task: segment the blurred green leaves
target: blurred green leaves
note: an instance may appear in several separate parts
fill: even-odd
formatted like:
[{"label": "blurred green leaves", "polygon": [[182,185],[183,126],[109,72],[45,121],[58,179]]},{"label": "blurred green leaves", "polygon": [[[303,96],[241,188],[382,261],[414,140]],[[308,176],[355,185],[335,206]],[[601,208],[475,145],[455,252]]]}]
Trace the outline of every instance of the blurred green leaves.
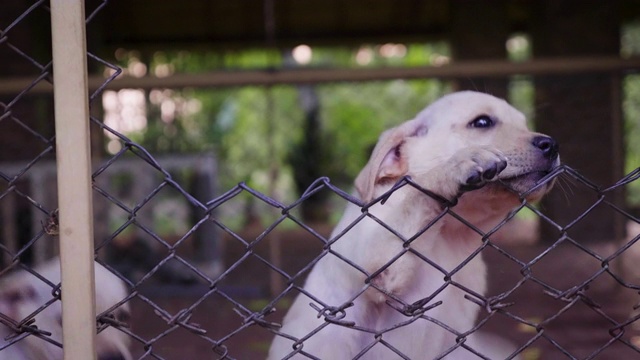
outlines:
[{"label": "blurred green leaves", "polygon": [[[276,182],[275,190],[280,192],[279,199],[291,190],[292,174],[297,168],[293,160],[300,163],[306,154],[291,155],[305,148],[309,137],[304,134],[304,114],[300,99],[300,88],[295,86],[277,86],[269,87],[245,86],[236,88],[194,89],[154,89],[146,93],[147,124],[144,129],[127,135],[154,153],[215,151],[220,161],[220,181],[222,188],[228,188],[241,181],[247,181],[250,186],[265,192]],[[437,80],[396,80],[379,82],[322,84],[314,86],[319,104],[317,142],[315,152],[324,155],[311,159],[318,172],[347,187],[367,160],[370,150],[383,130],[411,118],[427,104],[447,91],[447,87]],[[283,62],[294,60],[275,50],[259,50],[219,52],[194,51],[157,52],[145,55],[137,51],[118,50],[116,57],[125,69],[132,69],[144,62],[148,73],[158,77],[168,76],[175,73],[195,73],[225,69],[263,69],[299,66]],[[448,58],[448,49],[443,43],[409,45],[393,44],[335,48],[313,48],[313,56],[307,66],[321,67],[421,66]],[[300,194],[289,194],[293,199]]]}]

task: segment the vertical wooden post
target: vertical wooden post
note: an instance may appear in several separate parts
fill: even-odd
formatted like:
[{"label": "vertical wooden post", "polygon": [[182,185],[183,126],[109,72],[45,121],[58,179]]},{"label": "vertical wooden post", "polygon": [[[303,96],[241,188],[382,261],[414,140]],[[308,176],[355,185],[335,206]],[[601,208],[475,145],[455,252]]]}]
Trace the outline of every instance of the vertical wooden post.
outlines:
[{"label": "vertical wooden post", "polygon": [[60,247],[61,263],[64,360],[95,359],[95,307],[93,223],[90,144],[85,19],[84,0],[51,0],[54,85],[54,94],[58,180]]},{"label": "vertical wooden post", "polygon": [[[612,185],[622,177],[624,160],[621,106],[622,102],[620,84],[610,73],[594,72],[590,74],[572,74],[535,76],[536,119],[536,130],[554,137],[560,144],[562,161],[596,184],[605,187]],[[578,0],[546,0],[533,2],[534,18],[542,20],[532,23],[533,57],[548,58],[561,56],[574,57],[620,56],[620,20],[622,16],[622,8],[619,0],[603,2],[586,2]],[[573,225],[567,232],[572,239],[581,243],[607,243],[617,239],[624,233],[624,218],[606,206],[598,206],[579,222]],[[546,215],[562,226],[568,225],[597,201],[597,194],[578,182],[570,188],[571,199],[567,201],[565,193],[557,189],[543,199],[542,206]],[[554,243],[561,235],[557,229],[542,222],[541,239],[547,243]],[[624,197],[618,194],[611,198],[616,205],[622,207],[624,203]]]},{"label": "vertical wooden post", "polygon": [[[507,1],[501,0],[495,0],[491,2],[492,11],[485,11],[488,2],[477,1],[454,0],[450,2],[451,18],[451,48],[454,61],[503,60],[507,58],[507,53],[505,43],[509,36],[508,5]],[[461,77],[456,83],[456,90],[474,90],[488,93],[504,99],[508,98],[508,78],[482,77]]]}]

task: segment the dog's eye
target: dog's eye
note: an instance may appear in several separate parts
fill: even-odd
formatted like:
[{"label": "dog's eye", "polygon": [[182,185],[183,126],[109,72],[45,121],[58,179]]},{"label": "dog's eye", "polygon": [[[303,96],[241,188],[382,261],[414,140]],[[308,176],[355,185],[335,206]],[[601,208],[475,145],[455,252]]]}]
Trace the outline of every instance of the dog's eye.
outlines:
[{"label": "dog's eye", "polygon": [[477,117],[468,124],[469,127],[476,128],[487,128],[491,127],[495,125],[495,121],[490,117],[486,115],[482,115]]}]

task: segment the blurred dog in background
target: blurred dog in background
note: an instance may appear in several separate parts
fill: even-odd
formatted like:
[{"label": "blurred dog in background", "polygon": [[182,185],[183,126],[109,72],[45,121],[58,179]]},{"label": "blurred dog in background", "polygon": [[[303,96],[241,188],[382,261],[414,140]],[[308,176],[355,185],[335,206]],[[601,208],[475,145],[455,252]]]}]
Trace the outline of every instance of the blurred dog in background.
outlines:
[{"label": "blurred dog in background", "polygon": [[[25,270],[19,270],[0,278],[0,313],[18,323],[30,316],[41,307],[53,299],[53,287]],[[9,328],[0,323],[0,360],[63,360],[63,349],[53,343],[34,335],[30,335],[10,345],[11,339],[6,339],[15,333]],[[96,304],[96,310],[98,314],[107,310],[127,296],[125,284],[116,276],[99,264],[95,262]],[[130,342],[128,335],[112,327],[108,327],[99,333],[96,338],[96,344],[98,360],[128,360],[132,358],[129,348]],[[50,332],[50,340],[62,343],[62,307],[60,301],[55,301],[36,315],[34,324],[39,330]],[[33,269],[39,274],[53,284],[60,284],[60,261],[58,257]],[[128,322],[130,306],[126,303],[113,310],[113,314],[118,321]]]}]

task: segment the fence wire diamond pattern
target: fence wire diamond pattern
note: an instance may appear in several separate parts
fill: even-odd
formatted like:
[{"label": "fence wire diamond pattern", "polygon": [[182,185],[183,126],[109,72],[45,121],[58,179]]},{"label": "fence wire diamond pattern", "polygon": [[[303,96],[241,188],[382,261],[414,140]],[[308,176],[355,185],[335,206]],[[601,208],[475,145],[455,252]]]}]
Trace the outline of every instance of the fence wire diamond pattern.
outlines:
[{"label": "fence wire diamond pattern", "polygon": [[[361,355],[374,346],[384,346],[404,358],[384,337],[392,328],[381,331],[362,327],[344,319],[354,301],[338,304],[326,303],[303,289],[302,283],[311,268],[324,257],[335,256],[372,279],[406,252],[412,253],[442,273],[446,287],[457,287],[465,292],[465,298],[482,309],[477,326],[460,333],[444,323],[437,324],[456,336],[457,343],[441,355],[442,359],[459,347],[484,359],[482,354],[466,343],[466,338],[480,329],[495,327],[496,322],[510,324],[509,329],[522,329],[510,358],[599,358],[611,352],[640,356],[638,324],[638,278],[621,271],[618,264],[640,239],[640,234],[628,234],[627,239],[604,254],[570,236],[571,228],[598,206],[605,206],[633,225],[640,225],[640,219],[612,202],[609,195],[640,179],[640,167],[609,187],[604,188],[592,183],[570,167],[563,165],[543,180],[541,184],[561,178],[569,179],[589,189],[597,200],[570,224],[559,224],[525,200],[491,231],[483,232],[457,214],[455,205],[420,187],[409,178],[402,179],[387,196],[405,186],[413,187],[443,203],[442,213],[426,226],[425,231],[445,215],[453,216],[478,234],[478,246],[474,254],[451,271],[445,270],[436,260],[411,249],[412,238],[406,239],[381,221],[380,225],[406,244],[405,250],[375,272],[369,273],[331,247],[342,237],[330,238],[327,233],[303,222],[296,214],[300,204],[321,191],[330,192],[343,202],[354,203],[362,208],[362,218],[369,217],[368,208],[385,197],[366,204],[331,183],[328,178],[319,178],[295,203],[284,204],[242,183],[214,198],[197,198],[148,151],[108,126],[98,117],[91,117],[91,126],[120,140],[122,147],[115,155],[101,161],[93,175],[96,198],[123,213],[126,219],[107,236],[95,240],[97,260],[126,283],[128,295],[96,318],[98,331],[114,328],[131,338],[135,358],[165,359],[165,341],[169,339],[183,347],[184,358],[189,358],[190,342],[209,349],[209,354],[200,354],[201,358],[235,359],[247,355],[244,345],[256,339],[264,347],[255,351],[266,354],[265,347],[273,336],[287,337],[294,342],[291,355],[315,356],[305,352],[304,341],[328,325],[354,328],[370,334],[370,344]],[[51,87],[51,60],[40,61],[21,46],[20,24],[48,14],[47,1],[36,1],[0,30],[0,46],[3,56],[14,58],[33,76],[33,82],[12,98],[0,98],[0,132],[14,132],[34,146],[17,166],[0,167],[0,203],[11,209],[29,209],[32,233],[22,242],[8,241],[7,235],[15,236],[18,231],[5,228],[0,250],[3,257],[1,278],[18,269],[31,273],[50,289],[52,297],[27,316],[14,319],[6,306],[20,300],[0,293],[0,323],[3,327],[0,354],[31,336],[61,346],[34,317],[60,300],[60,284],[39,274],[37,268],[22,260],[37,247],[50,248],[55,241],[57,220],[55,201],[31,184],[34,173],[39,175],[54,156],[53,122],[43,125],[32,122],[30,96],[36,87]],[[522,209],[528,209],[541,222],[556,229],[560,236],[531,255],[518,253],[492,239],[501,229],[508,226]],[[193,226],[176,239],[163,238],[143,214],[165,191],[178,195],[200,214]],[[205,271],[184,252],[185,243],[212,226],[238,250],[219,274]],[[277,213],[277,218],[254,235],[234,231],[216,216],[216,212],[240,196],[250,196]],[[133,277],[126,276],[106,260],[119,238],[128,232],[136,232],[146,239],[157,256],[144,272]],[[500,290],[483,295],[456,282],[453,275],[475,257],[486,255],[513,273]],[[314,249],[303,264],[285,269],[272,261],[263,249],[281,235],[280,229],[284,223],[295,226]],[[126,159],[136,166],[151,169],[153,185],[145,195],[130,202],[108,186],[111,169]],[[302,292],[315,301],[308,307],[325,323],[300,340],[280,330],[281,317],[292,297]],[[574,259],[597,265],[586,273],[569,274],[569,285],[551,280],[539,269],[564,256],[577,253]],[[566,335],[560,335],[562,323],[594,321],[601,325],[591,347],[578,352]],[[441,304],[432,302],[435,292],[414,303],[405,303],[400,299],[387,303],[406,318],[397,328],[418,319],[435,322],[428,312]],[[261,302],[252,301],[238,289],[238,279],[245,277],[267,277],[274,273],[283,287],[275,293],[260,290]],[[534,289],[540,299],[532,300],[523,307],[536,307],[535,301],[553,303],[554,313],[534,316],[513,299],[522,300],[524,289]],[[119,68],[89,52],[88,60],[92,66],[111,68],[114,73],[88,97],[95,107],[103,90],[121,72]],[[163,286],[154,291],[157,279],[174,270],[194,279],[192,288]],[[173,304],[170,296],[157,296],[159,292],[188,292],[187,300]],[[119,319],[115,309],[132,303],[132,319]],[[366,281],[361,291],[353,294],[353,301],[370,288],[384,291],[372,281]],[[108,2],[103,0],[88,14],[88,24]],[[544,355],[530,351],[541,347],[545,349]],[[258,273],[247,273],[247,269],[263,269]],[[593,290],[604,287],[606,296]],[[284,245],[293,246],[289,240]]]}]

